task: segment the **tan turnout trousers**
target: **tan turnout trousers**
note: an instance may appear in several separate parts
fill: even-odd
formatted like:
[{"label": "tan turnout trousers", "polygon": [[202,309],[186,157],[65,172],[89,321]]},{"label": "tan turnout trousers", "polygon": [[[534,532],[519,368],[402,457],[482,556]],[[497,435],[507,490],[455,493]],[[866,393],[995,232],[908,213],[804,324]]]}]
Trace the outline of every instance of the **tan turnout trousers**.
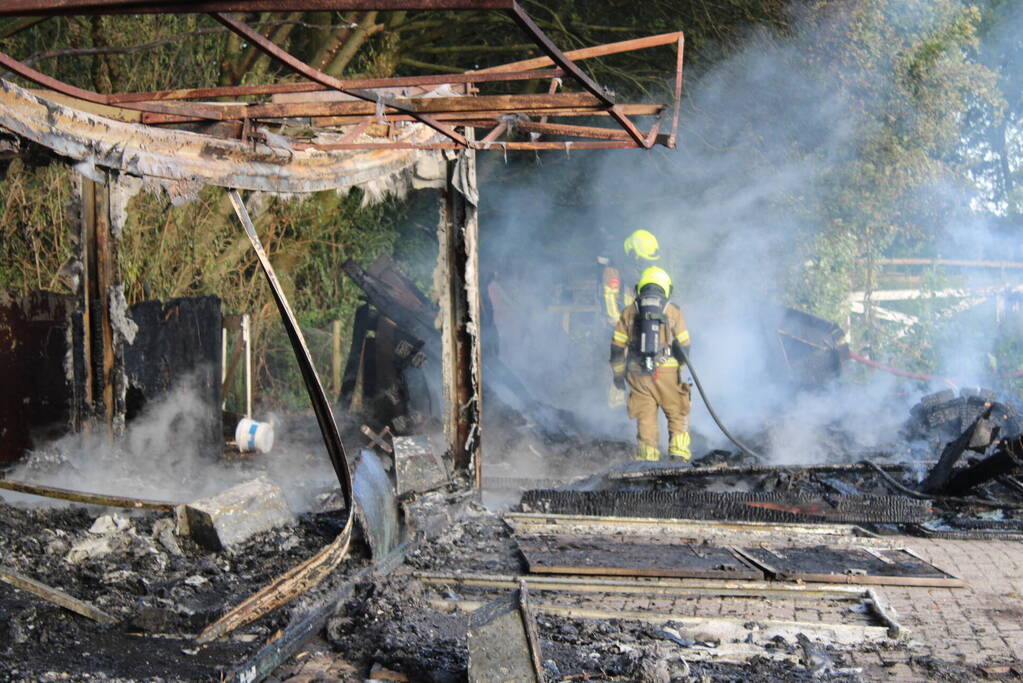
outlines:
[{"label": "tan turnout trousers", "polygon": [[689,417],[691,405],[690,385],[679,381],[678,367],[660,366],[653,375],[637,372],[627,372],[626,380],[631,390],[627,400],[628,416],[637,421],[637,441],[657,448],[659,444],[658,407],[663,411],[667,419],[669,435],[673,435],[689,431]]}]

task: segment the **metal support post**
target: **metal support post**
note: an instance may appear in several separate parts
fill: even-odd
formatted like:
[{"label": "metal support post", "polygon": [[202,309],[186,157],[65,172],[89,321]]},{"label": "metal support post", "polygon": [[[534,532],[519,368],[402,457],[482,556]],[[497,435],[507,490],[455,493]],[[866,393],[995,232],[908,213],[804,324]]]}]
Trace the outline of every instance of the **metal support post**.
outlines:
[{"label": "metal support post", "polygon": [[251,318],[249,313],[243,313],[241,321],[242,336],[245,352],[245,385],[246,389],[245,402],[246,409],[245,416],[251,419],[253,414],[253,382],[251,324]]}]

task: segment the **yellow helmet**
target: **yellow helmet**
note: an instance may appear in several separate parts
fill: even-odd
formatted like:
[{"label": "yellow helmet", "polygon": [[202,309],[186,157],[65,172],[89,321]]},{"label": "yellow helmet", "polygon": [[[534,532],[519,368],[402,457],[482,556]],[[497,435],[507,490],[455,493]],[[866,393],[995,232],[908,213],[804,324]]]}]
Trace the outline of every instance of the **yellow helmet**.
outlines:
[{"label": "yellow helmet", "polygon": [[640,229],[633,232],[624,242],[624,248],[626,255],[633,253],[637,258],[647,260],[656,260],[660,258],[657,252],[659,248],[658,239],[650,232],[644,229]]},{"label": "yellow helmet", "polygon": [[671,279],[667,272],[661,268],[656,266],[652,266],[645,269],[636,285],[636,292],[640,293],[645,286],[652,284],[659,286],[664,292],[666,296],[670,296],[672,287]]}]

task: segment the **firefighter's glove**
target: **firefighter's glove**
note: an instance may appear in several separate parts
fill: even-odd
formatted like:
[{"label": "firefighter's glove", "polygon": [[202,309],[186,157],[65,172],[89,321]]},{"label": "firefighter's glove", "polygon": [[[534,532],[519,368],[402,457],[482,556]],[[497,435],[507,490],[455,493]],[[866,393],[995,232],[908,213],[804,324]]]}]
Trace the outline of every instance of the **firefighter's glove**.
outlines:
[{"label": "firefighter's glove", "polygon": [[682,458],[685,462],[689,462],[692,456],[690,449],[691,438],[689,432],[683,432],[671,436],[669,446],[669,456]]},{"label": "firefighter's glove", "polygon": [[615,374],[613,380],[613,384],[616,389],[620,391],[624,392],[626,385],[626,381],[624,375]]},{"label": "firefighter's glove", "polygon": [[621,407],[625,402],[625,392],[616,386],[610,386],[608,392],[608,407],[613,409]]}]

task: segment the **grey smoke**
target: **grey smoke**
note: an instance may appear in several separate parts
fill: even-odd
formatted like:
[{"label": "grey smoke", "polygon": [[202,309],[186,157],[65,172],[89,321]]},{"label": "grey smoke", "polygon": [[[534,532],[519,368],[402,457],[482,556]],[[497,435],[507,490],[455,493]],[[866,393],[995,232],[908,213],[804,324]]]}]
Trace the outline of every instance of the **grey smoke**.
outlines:
[{"label": "grey smoke", "polygon": [[[606,356],[610,329],[588,331],[568,343],[556,330],[560,317],[543,313],[561,287],[574,276],[596,282],[596,255],[622,257],[621,240],[635,228],[647,228],[659,236],[664,253],[662,263],[676,281],[675,300],[683,307],[693,335],[693,359],[717,411],[732,430],[747,434],[767,433],[760,445],[774,462],[810,462],[828,459],[831,447],[819,437],[828,429],[842,429],[854,448],[871,449],[894,439],[911,405],[925,392],[945,387],[909,385],[887,375],[853,369],[851,379],[815,393],[792,396],[781,368],[775,366],[757,330],[765,322],[764,303],[783,303],[792,277],[799,277],[809,256],[798,249],[798,240],[823,230],[818,207],[829,200],[818,182],[834,163],[855,158],[861,121],[857,109],[842,97],[843,88],[827,79],[828,70],[806,64],[802,50],[816,39],[812,26],[798,23],[790,36],[751,35],[747,47],[689,83],[678,151],[573,152],[569,159],[548,157],[520,177],[489,159],[490,183],[483,187],[484,214],[481,220],[484,268],[497,271],[499,283],[513,291],[522,309],[534,312],[524,329],[501,333],[501,352],[541,393],[562,408],[575,411],[597,434],[628,440],[633,434],[622,409],[612,413],[603,405],[610,376],[600,360]],[[972,241],[975,254],[1018,253],[1018,247],[973,223],[956,223],[963,215],[945,217],[949,225],[929,225],[933,233],[948,232],[948,245]],[[988,378],[979,366],[988,350],[951,343],[941,350],[943,372],[978,385]],[[700,399],[694,400],[693,429],[708,438],[711,446],[730,447],[712,423]],[[930,189],[923,202],[948,203],[943,193],[973,191],[950,179]],[[969,205],[969,197],[958,194],[952,198],[959,206]],[[873,75],[883,85],[889,74]]]},{"label": "grey smoke", "polygon": [[[221,408],[206,404],[190,382],[185,381],[148,406],[143,414],[128,424],[123,439],[111,440],[102,432],[71,434],[37,449],[9,474],[12,479],[90,492],[180,503],[194,500],[216,493],[239,483],[263,476],[283,487],[292,509],[300,512],[317,506],[317,495],[338,485],[320,441],[279,437],[272,453],[250,458],[224,459],[219,452],[213,454],[199,438],[211,414]],[[275,419],[275,432],[279,435],[288,433],[279,417]],[[19,497],[17,499],[38,502],[39,498]]]}]

